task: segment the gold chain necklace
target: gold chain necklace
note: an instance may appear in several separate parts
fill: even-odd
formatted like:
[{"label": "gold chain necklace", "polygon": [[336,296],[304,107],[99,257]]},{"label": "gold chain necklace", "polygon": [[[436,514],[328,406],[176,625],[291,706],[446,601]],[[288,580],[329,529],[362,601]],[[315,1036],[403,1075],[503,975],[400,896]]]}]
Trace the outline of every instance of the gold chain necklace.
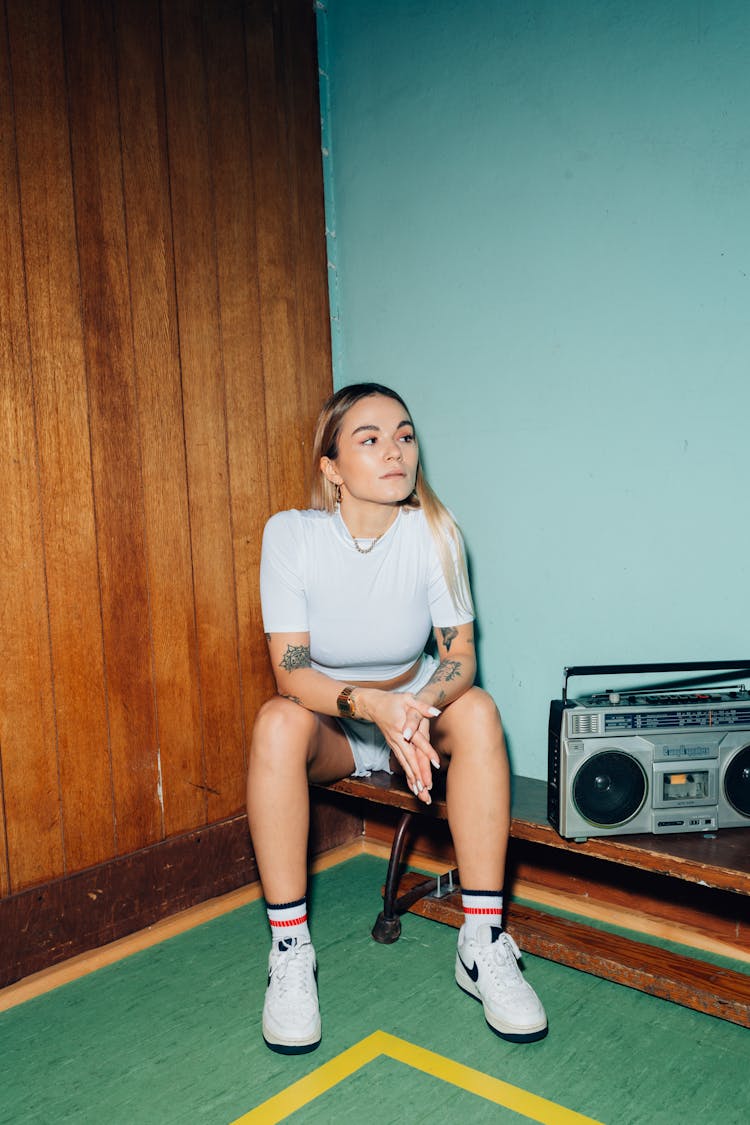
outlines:
[{"label": "gold chain necklace", "polygon": [[[353,544],[357,552],[362,555],[367,555],[372,552],[376,544],[384,535],[385,531],[373,538],[368,547],[361,547],[357,539],[348,530],[341,514],[340,500],[337,507],[339,517]],[[387,531],[392,526],[393,520],[386,530]]]},{"label": "gold chain necklace", "polygon": [[369,554],[382,536],[382,532],[381,535],[376,536],[372,541],[369,547],[366,548],[360,547],[357,539],[352,536],[352,541],[358,553],[365,555]]}]

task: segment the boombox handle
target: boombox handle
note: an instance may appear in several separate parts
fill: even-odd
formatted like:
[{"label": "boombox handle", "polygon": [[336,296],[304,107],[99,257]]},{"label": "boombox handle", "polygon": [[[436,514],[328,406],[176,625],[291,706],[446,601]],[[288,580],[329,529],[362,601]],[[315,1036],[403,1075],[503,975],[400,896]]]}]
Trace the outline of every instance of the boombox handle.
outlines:
[{"label": "boombox handle", "polygon": [[679,687],[700,686],[721,681],[729,678],[729,674],[750,675],[750,660],[718,661],[702,663],[693,662],[648,664],[590,665],[565,667],[562,699],[564,705],[567,701],[568,679],[575,676],[634,674],[670,672],[688,672],[725,670],[721,674],[684,679],[647,686],[649,691]]}]

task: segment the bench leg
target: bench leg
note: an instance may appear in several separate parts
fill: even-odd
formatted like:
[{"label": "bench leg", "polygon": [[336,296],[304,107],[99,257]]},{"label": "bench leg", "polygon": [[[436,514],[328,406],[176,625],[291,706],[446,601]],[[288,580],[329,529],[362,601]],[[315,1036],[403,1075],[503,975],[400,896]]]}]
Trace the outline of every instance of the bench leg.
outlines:
[{"label": "bench leg", "polygon": [[373,939],[384,944],[391,944],[398,940],[401,932],[401,923],[396,908],[396,903],[401,865],[406,839],[407,830],[413,814],[407,811],[402,814],[395,834],[392,846],[384,893],[384,910],[379,914],[372,931]]}]

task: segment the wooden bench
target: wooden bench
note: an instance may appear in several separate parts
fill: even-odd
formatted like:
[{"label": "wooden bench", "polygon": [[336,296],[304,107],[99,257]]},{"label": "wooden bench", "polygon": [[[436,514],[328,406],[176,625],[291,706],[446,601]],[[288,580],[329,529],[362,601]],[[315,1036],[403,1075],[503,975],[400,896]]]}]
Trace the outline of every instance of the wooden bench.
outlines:
[{"label": "wooden bench", "polygon": [[[698,921],[723,916],[738,945],[750,952],[750,828],[725,830],[708,839],[699,834],[660,836],[648,835],[592,838],[583,844],[561,838],[546,820],[546,784],[538,780],[514,776],[509,871],[548,866],[553,884],[583,895],[588,882],[618,887],[619,899],[639,911],[644,885],[654,901],[669,901],[677,889],[684,899],[695,899],[693,914]],[[750,1028],[750,975],[511,901],[507,908],[508,925],[523,950]],[[400,812],[393,836],[382,910],[373,929],[374,939],[393,943],[400,934],[399,916],[407,910],[459,927],[463,917],[456,869],[434,879],[402,870],[410,829],[446,820],[446,802],[438,789],[433,792],[433,804],[427,807],[408,791],[401,777],[374,773],[370,778],[349,778],[320,788],[334,794],[367,802],[365,812],[379,806]]]}]

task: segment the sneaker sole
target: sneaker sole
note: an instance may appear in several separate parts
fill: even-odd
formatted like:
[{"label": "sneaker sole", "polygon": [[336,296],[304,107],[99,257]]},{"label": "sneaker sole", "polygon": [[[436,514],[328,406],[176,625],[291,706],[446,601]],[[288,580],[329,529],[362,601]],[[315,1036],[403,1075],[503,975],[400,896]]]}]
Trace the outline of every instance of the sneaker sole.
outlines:
[{"label": "sneaker sole", "polygon": [[464,993],[482,1004],[486,1023],[493,1032],[505,1041],[517,1043],[526,1043],[535,1042],[545,1038],[548,1032],[548,1025],[547,1021],[523,1030],[513,1029],[512,1025],[505,1024],[496,1017],[489,1015],[474,984],[457,961],[455,978],[458,986]]},{"label": "sneaker sole", "polygon": [[276,1042],[269,1040],[264,1033],[263,1038],[268,1048],[276,1053],[287,1055],[296,1055],[308,1053],[314,1050],[320,1045],[322,1037],[319,1037],[312,1042],[300,1044],[292,1044]]}]

